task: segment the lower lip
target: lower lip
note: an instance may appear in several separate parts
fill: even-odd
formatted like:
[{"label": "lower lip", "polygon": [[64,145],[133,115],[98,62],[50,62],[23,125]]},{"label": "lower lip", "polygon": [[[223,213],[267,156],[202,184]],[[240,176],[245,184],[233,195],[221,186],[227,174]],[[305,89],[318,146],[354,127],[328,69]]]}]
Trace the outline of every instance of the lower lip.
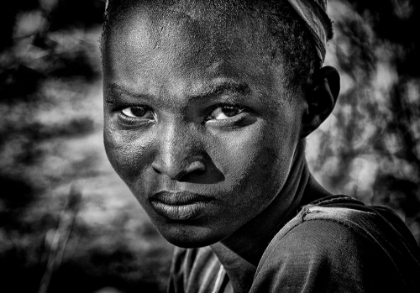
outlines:
[{"label": "lower lip", "polygon": [[152,205],[158,214],[170,220],[190,220],[195,219],[200,216],[200,215],[207,205],[209,203],[203,202],[194,202],[189,204],[181,205],[171,205],[167,204],[157,201],[152,201]]}]

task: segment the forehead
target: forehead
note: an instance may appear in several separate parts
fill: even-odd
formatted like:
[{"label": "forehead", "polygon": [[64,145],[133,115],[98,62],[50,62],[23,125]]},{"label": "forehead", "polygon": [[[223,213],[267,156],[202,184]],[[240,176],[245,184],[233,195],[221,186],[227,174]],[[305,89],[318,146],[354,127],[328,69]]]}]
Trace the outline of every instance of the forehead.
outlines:
[{"label": "forehead", "polygon": [[220,78],[257,79],[265,83],[273,83],[273,70],[279,78],[282,67],[274,66],[270,53],[273,46],[263,19],[254,16],[245,10],[240,13],[236,10],[221,10],[209,6],[209,1],[186,7],[181,5],[166,7],[137,5],[113,21],[107,33],[104,45],[104,72],[107,78],[114,79],[139,85],[145,81],[145,76],[148,81],[159,82],[171,80],[183,80]]}]

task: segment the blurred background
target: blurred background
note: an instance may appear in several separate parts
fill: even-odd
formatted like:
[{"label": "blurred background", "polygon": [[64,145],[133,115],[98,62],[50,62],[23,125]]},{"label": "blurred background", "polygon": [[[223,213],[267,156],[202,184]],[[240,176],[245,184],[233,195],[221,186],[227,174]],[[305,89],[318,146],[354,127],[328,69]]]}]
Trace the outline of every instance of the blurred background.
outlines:
[{"label": "blurred background", "polygon": [[[105,3],[101,0],[15,0],[3,5],[0,10],[0,273],[2,277],[1,292],[64,292],[97,293],[164,292],[173,248],[161,238],[129,191],[113,171],[106,158],[102,143],[102,104],[99,39]],[[385,205],[394,209],[406,223],[420,244],[420,52],[418,32],[420,18],[419,1],[401,0],[330,0],[329,14],[334,20],[335,37],[328,47],[327,63],[336,67],[341,73],[341,96],[333,115],[308,139],[307,158],[315,177],[333,192],[352,195],[367,203]]]}]

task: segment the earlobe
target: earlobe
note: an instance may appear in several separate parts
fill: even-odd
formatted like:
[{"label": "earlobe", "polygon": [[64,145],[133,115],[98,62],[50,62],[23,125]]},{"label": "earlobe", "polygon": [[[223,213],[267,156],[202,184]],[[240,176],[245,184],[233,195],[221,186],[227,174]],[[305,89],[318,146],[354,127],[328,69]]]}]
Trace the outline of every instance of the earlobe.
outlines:
[{"label": "earlobe", "polygon": [[334,68],[329,66],[326,66],[317,71],[314,75],[311,89],[306,98],[307,108],[303,116],[301,135],[302,139],[311,133],[320,126],[323,121],[330,115],[334,108],[339,94],[340,86],[340,79],[338,71]]}]

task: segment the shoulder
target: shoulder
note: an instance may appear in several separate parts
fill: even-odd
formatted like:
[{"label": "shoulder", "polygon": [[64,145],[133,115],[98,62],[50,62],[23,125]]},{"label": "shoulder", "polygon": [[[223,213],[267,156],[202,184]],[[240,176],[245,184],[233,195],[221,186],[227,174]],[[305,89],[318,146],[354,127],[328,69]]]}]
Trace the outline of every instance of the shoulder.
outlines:
[{"label": "shoulder", "polygon": [[260,262],[253,285],[254,292],[275,292],[280,289],[289,292],[311,292],[321,288],[323,292],[386,292],[394,290],[400,292],[417,292],[420,288],[418,277],[420,270],[417,245],[398,230],[404,226],[386,210],[367,207],[349,197],[335,197],[330,199],[303,207],[300,213],[278,232],[269,245]]}]

